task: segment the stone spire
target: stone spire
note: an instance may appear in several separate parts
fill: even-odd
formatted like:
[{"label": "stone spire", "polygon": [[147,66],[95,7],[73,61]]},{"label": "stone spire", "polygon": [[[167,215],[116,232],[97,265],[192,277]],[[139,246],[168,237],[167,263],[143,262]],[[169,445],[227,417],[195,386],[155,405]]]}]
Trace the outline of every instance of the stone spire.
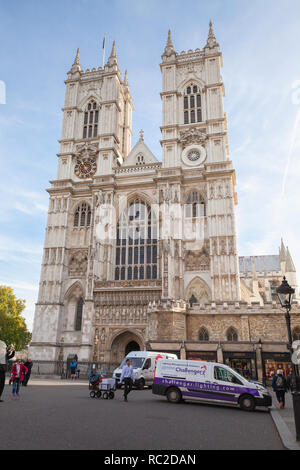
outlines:
[{"label": "stone spire", "polygon": [[281,239],[281,246],[279,250],[279,256],[280,262],[282,262],[286,261],[286,250],[284,244],[283,239]]},{"label": "stone spire", "polygon": [[171,31],[169,28],[168,33],[168,35],[167,44],[166,44],[162,58],[167,58],[173,55],[175,55],[175,51],[172,40],[171,35]]},{"label": "stone spire", "polygon": [[296,272],[296,269],[289,251],[288,246],[286,249],[286,264],[285,269],[286,273],[295,272]]},{"label": "stone spire", "polygon": [[256,269],[255,266],[255,262],[253,258],[252,261],[252,267],[253,277],[253,281],[257,281],[258,280],[257,275]]},{"label": "stone spire", "polygon": [[82,71],[81,65],[80,62],[80,51],[78,47],[75,59],[73,64],[72,67],[71,71],[73,72]]},{"label": "stone spire", "polygon": [[217,47],[218,49],[219,45],[216,39],[213,29],[212,21],[210,21],[209,26],[209,32],[207,42],[205,48],[207,48],[211,49]]},{"label": "stone spire", "polygon": [[125,86],[129,86],[128,83],[128,74],[127,70],[125,70],[124,81],[125,82],[123,82]]},{"label": "stone spire", "polygon": [[117,61],[116,48],[115,41],[113,41],[112,50],[110,56],[108,60],[108,65],[111,66],[116,64],[116,66],[118,62]]}]

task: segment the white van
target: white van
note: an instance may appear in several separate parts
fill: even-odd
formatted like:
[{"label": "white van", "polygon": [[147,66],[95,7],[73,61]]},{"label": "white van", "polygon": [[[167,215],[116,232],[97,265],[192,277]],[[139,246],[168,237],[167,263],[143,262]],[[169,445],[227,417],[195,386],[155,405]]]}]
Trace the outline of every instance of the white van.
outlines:
[{"label": "white van", "polygon": [[127,359],[129,359],[134,370],[135,379],[134,386],[140,389],[143,389],[145,385],[152,386],[155,368],[156,363],[157,359],[173,360],[177,358],[176,354],[156,352],[152,351],[135,351],[129,353],[124,359],[118,368],[114,370],[113,374],[113,378],[115,378],[118,386],[123,366],[125,365]]},{"label": "white van", "polygon": [[161,395],[165,395],[169,402],[176,403],[187,400],[193,400],[204,402],[236,405],[241,407],[244,410],[250,411],[254,410],[256,406],[261,406],[268,407],[272,405],[272,399],[267,389],[257,382],[255,383],[247,380],[229,367],[223,364],[208,362],[183,360],[167,361],[159,359],[156,366],[155,377],[154,383],[152,389],[153,394]]}]

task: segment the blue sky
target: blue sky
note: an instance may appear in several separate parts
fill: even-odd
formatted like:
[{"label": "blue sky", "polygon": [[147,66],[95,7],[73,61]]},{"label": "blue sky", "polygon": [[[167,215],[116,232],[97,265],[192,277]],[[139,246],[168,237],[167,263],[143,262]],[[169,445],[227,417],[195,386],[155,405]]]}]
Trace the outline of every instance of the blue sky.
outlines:
[{"label": "blue sky", "polygon": [[240,255],[276,254],[282,236],[290,249],[296,265],[300,269],[299,231],[300,221],[300,59],[300,0],[273,1],[269,0],[192,0],[60,0],[44,1],[32,0],[9,2],[0,0],[0,80],[6,83],[6,104],[0,104],[0,154],[2,173],[0,189],[0,283],[12,286],[18,296],[27,300],[26,320],[31,329],[37,294],[49,196],[45,190],[56,176],[58,141],[60,136],[65,87],[64,80],[74,60],[76,48],[80,47],[82,68],[98,67],[102,62],[102,39],[107,34],[107,55],[115,38],[120,69],[123,73],[126,67],[135,108],[133,116],[133,146],[138,138],[138,132],[142,127],[145,132],[145,141],[156,156],[161,159],[160,137],[161,113],[161,78],[159,65],[170,27],[176,52],[203,47],[207,39],[209,19],[213,21],[215,33],[222,50],[224,66],[222,73],[226,89],[225,108],[227,114],[230,157],[236,170],[238,199],[237,222]]}]

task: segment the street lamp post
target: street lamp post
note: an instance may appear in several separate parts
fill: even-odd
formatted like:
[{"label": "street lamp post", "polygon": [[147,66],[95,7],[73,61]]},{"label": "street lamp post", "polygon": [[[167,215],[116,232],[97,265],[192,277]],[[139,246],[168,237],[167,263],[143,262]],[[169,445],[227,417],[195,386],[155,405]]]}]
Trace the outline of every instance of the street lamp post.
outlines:
[{"label": "street lamp post", "polygon": [[296,438],[298,442],[300,439],[300,392],[298,389],[298,383],[296,375],[296,366],[293,361],[293,350],[292,346],[293,340],[292,341],[291,322],[290,316],[291,306],[291,300],[293,295],[295,291],[288,283],[284,276],[282,283],[276,290],[282,309],[283,308],[287,311],[285,316],[288,336],[289,348],[291,356],[292,370],[292,378],[291,385],[293,401],[294,417],[295,421],[296,433]]}]

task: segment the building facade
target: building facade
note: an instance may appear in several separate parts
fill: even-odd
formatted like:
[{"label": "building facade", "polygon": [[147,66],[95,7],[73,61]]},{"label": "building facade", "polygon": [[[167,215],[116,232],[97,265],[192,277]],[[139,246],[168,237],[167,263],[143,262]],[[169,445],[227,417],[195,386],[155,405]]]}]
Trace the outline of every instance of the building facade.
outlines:
[{"label": "building facade", "polygon": [[[56,180],[51,182],[49,209],[38,299],[36,307],[31,350],[31,354],[38,362],[53,364],[76,353],[81,363],[118,364],[129,350],[146,349],[175,351],[181,357],[226,361],[237,368],[250,367],[260,376],[274,358],[289,362],[284,321],[276,303],[275,290],[284,274],[298,293],[296,273],[290,253],[282,241],[278,256],[238,257],[235,211],[237,201],[235,171],[229,157],[226,116],[223,105],[224,87],[221,72],[223,58],[211,24],[204,48],[176,53],[169,32],[161,63],[162,83],[162,120],[161,131],[162,161],[158,160],[145,143],[143,130],[136,145],[131,149],[133,104],[126,71],[123,78],[119,69],[115,43],[106,65],[97,69],[83,71],[80,63],[79,50],[67,78],[62,130]],[[296,302],[293,309],[294,334],[300,333],[299,309]]]}]

